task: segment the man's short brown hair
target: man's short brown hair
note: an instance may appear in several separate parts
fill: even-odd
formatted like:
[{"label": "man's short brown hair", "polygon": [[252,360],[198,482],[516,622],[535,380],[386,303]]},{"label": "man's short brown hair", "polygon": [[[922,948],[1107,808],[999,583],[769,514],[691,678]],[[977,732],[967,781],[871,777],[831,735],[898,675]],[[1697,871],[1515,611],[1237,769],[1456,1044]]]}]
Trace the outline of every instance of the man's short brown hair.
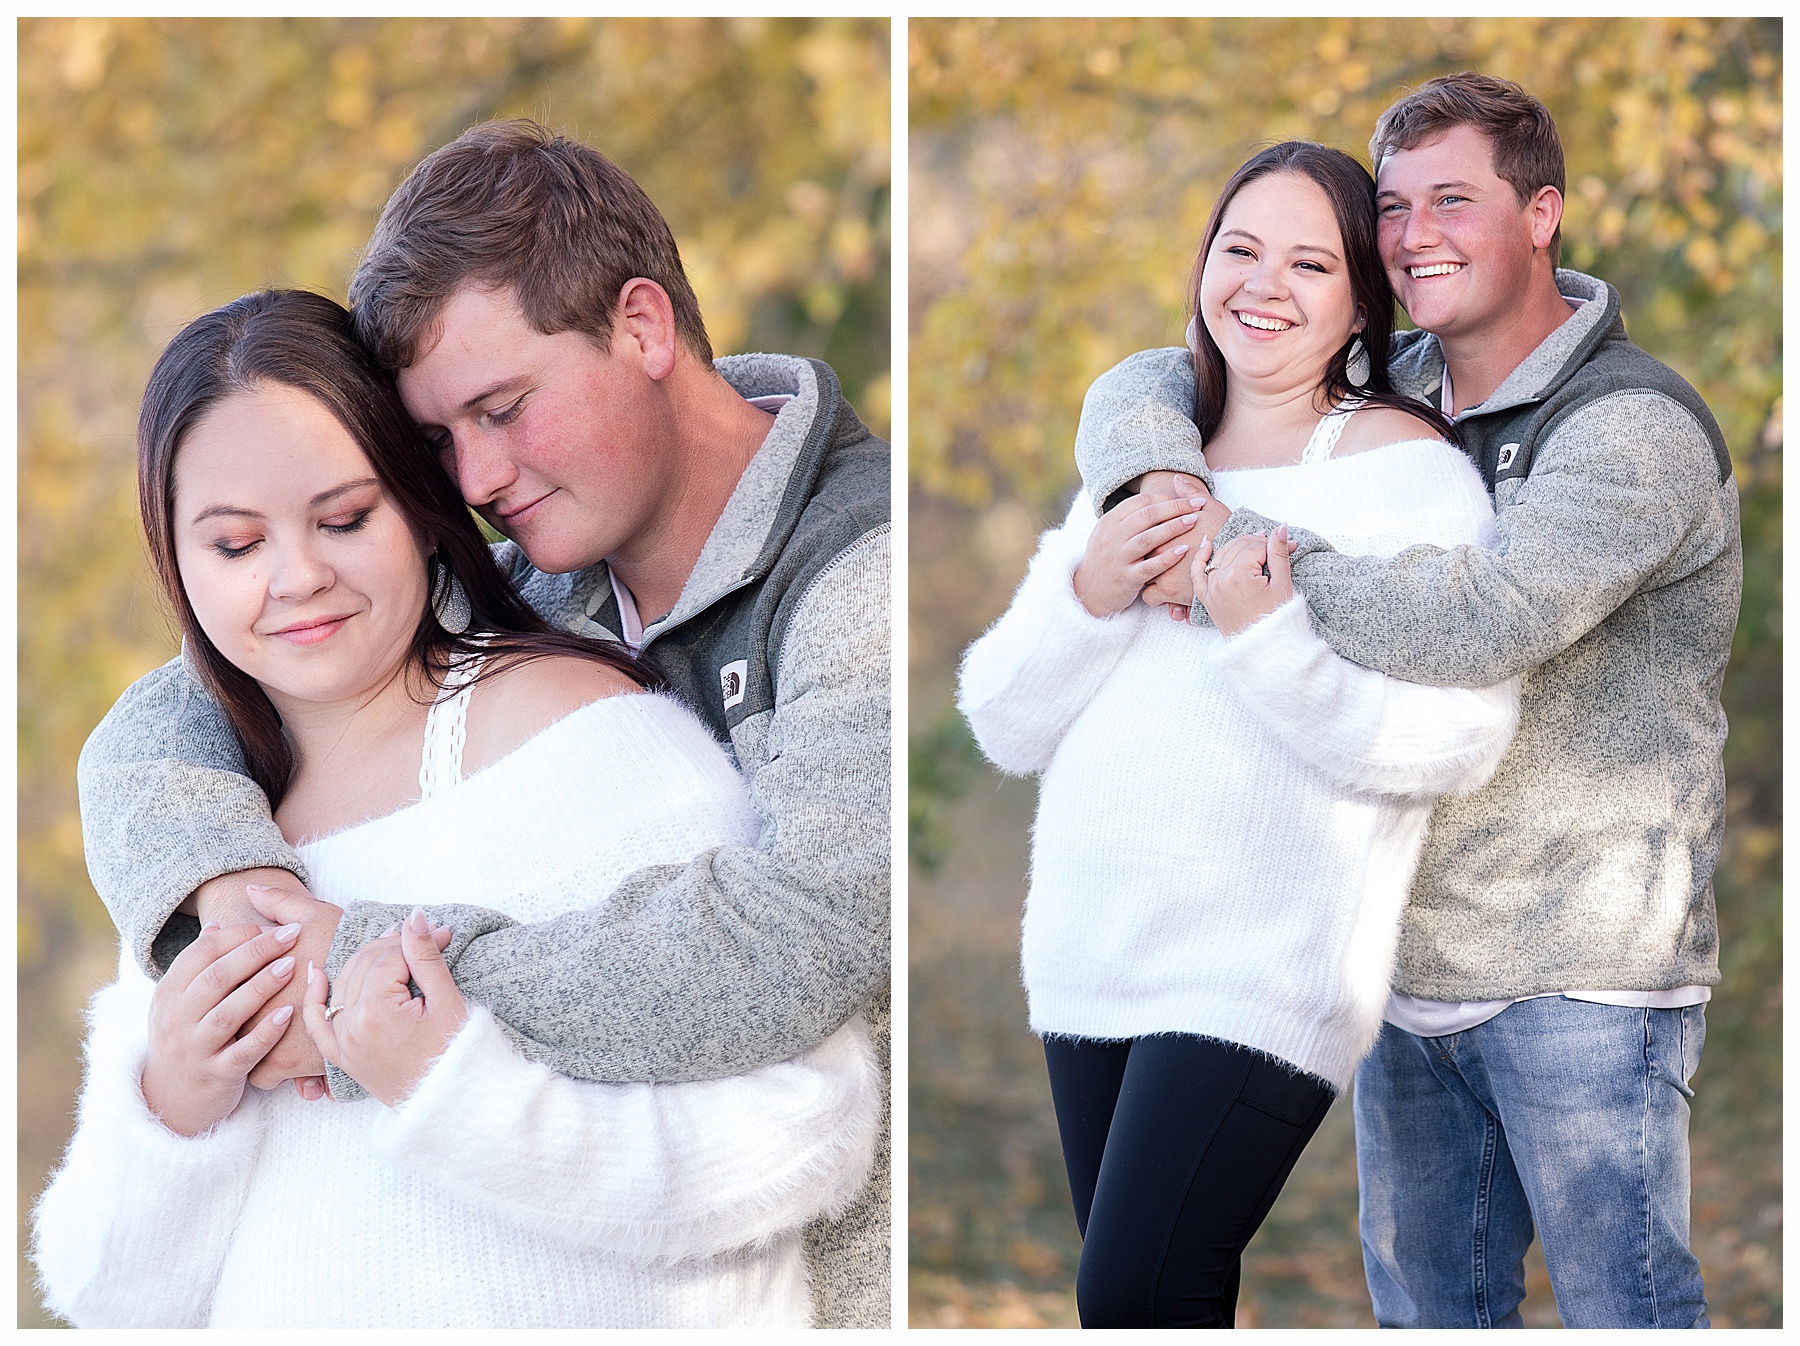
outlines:
[{"label": "man's short brown hair", "polygon": [[[1491,141],[1494,173],[1512,186],[1522,207],[1546,184],[1566,196],[1564,152],[1553,119],[1543,103],[1513,82],[1472,71],[1432,79],[1391,105],[1380,118],[1370,143],[1371,163],[1378,177],[1383,157],[1396,150],[1413,149],[1427,139],[1465,124],[1483,133]],[[1552,265],[1560,259],[1560,223],[1550,245]]]},{"label": "man's short brown hair", "polygon": [[711,364],[712,354],[698,306],[666,220],[634,180],[603,154],[532,121],[520,119],[478,124],[419,163],[387,202],[350,285],[349,299],[358,334],[385,367],[398,370],[413,363],[447,299],[466,286],[513,290],[525,316],[540,333],[579,331],[604,342],[610,335],[614,311],[625,282],[640,276],[658,283],[671,299],[677,335],[695,355]]}]

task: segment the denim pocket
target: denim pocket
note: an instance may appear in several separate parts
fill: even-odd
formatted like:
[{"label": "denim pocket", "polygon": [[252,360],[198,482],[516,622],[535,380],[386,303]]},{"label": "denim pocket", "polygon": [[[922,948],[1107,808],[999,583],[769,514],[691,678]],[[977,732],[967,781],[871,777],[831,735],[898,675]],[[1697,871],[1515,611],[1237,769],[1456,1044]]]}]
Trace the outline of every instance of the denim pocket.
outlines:
[{"label": "denim pocket", "polygon": [[1694,1097],[1690,1082],[1697,1069],[1705,1035],[1704,1005],[1677,1008],[1644,1010],[1649,1064],[1653,1078],[1664,1079],[1686,1098]]},{"label": "denim pocket", "polygon": [[1703,1003],[1681,1009],[1681,1068],[1684,1082],[1690,1081],[1697,1070],[1705,1038],[1705,1007]]}]

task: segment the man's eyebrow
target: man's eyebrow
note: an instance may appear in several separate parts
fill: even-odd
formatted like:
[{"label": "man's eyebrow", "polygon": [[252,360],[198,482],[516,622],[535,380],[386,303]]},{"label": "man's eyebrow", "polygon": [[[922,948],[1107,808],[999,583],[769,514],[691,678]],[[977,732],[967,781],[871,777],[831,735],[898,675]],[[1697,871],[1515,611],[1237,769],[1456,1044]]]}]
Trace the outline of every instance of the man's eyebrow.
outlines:
[{"label": "man's eyebrow", "polygon": [[[1430,184],[1424,190],[1428,193],[1434,193],[1447,190],[1456,189],[1466,191],[1472,191],[1477,189],[1477,185],[1463,180],[1450,181]],[[1383,197],[1400,197],[1402,194],[1392,188],[1378,190],[1377,195],[1378,200]]]},{"label": "man's eyebrow", "polygon": [[[373,485],[378,486],[380,480],[372,475],[347,481],[312,496],[308,502],[309,508],[317,508],[344,494]],[[190,524],[198,524],[214,517],[239,517],[254,520],[263,520],[266,516],[255,510],[228,504],[216,504],[203,509],[193,517]]]},{"label": "man's eyebrow", "polygon": [[502,392],[507,391],[528,381],[526,375],[521,374],[509,377],[478,393],[461,404],[458,408],[459,413],[473,410],[482,403]]}]

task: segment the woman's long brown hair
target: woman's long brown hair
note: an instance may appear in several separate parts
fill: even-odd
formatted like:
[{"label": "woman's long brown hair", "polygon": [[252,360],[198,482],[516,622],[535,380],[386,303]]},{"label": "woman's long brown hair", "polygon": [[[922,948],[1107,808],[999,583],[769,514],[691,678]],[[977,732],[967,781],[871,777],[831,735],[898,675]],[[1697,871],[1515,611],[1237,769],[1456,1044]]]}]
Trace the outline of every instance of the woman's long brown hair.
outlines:
[{"label": "woman's long brown hair", "polygon": [[[1233,174],[1215,203],[1193,270],[1189,313],[1194,321],[1195,420],[1204,442],[1216,432],[1224,416],[1227,366],[1200,313],[1200,282],[1225,211],[1245,185],[1280,171],[1302,175],[1317,184],[1331,202],[1343,242],[1346,268],[1355,304],[1364,317],[1364,329],[1345,342],[1329,361],[1320,385],[1324,412],[1348,396],[1406,412],[1432,425],[1447,441],[1458,442],[1455,426],[1435,408],[1393,390],[1388,371],[1394,321],[1394,297],[1378,251],[1375,180],[1353,157],[1329,146],[1300,140],[1273,145],[1249,159]],[[1368,358],[1369,374],[1360,382],[1351,379],[1350,368],[1356,335],[1360,336]]]},{"label": "woman's long brown hair", "polygon": [[522,601],[500,572],[461,496],[406,411],[390,375],[376,365],[354,337],[348,312],[327,297],[301,291],[273,290],[250,294],[194,320],[169,344],[154,367],[144,395],[138,427],[139,506],[151,560],[182,632],[186,657],[227,717],[242,749],[248,773],[276,805],[291,783],[298,764],[277,712],[258,682],[223,657],[201,628],[187,597],[176,559],[174,504],[175,465],[184,437],[222,400],[260,385],[282,385],[309,394],[325,406],[366,454],[387,496],[418,535],[436,547],[432,568],[447,568],[467,593],[473,616],[466,633],[447,633],[427,604],[412,639],[408,666],[434,694],[453,664],[477,653],[498,654],[482,670],[483,677],[523,659],[567,654],[598,661],[647,686],[659,680],[617,643],[584,639],[549,626]]}]

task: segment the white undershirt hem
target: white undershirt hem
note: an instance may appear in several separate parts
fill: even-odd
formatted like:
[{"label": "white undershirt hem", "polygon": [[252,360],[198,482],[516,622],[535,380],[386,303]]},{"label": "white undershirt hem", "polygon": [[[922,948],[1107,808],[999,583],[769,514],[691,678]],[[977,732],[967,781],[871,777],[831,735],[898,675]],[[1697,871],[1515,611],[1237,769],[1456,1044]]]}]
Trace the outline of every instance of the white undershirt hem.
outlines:
[{"label": "white undershirt hem", "polygon": [[1502,1000],[1450,1002],[1424,999],[1392,991],[1383,1015],[1385,1022],[1420,1037],[1439,1037],[1468,1030],[1491,1019],[1520,1001],[1557,995],[1573,1000],[1636,1008],[1681,1008],[1708,1002],[1711,996],[1711,987],[1694,985],[1662,990],[1575,990],[1539,993],[1535,995]]}]

